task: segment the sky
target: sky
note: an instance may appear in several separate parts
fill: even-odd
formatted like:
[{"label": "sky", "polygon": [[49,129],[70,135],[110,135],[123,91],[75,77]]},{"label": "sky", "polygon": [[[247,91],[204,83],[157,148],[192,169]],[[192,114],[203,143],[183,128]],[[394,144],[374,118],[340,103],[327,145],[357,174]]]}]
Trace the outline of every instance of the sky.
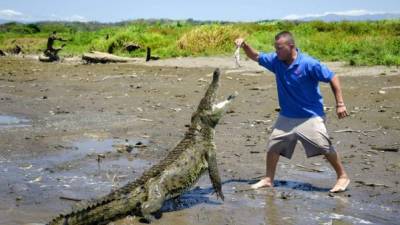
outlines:
[{"label": "sky", "polygon": [[259,0],[199,0],[195,1],[185,0],[73,0],[0,0],[0,19],[25,22],[42,21],[81,21],[116,22],[137,19],[158,19],[162,18],[171,19],[217,20],[228,21],[254,21],[276,19],[296,19],[307,16],[316,16],[331,13],[346,15],[375,14],[378,13],[400,13],[400,0],[299,0],[295,1]]}]

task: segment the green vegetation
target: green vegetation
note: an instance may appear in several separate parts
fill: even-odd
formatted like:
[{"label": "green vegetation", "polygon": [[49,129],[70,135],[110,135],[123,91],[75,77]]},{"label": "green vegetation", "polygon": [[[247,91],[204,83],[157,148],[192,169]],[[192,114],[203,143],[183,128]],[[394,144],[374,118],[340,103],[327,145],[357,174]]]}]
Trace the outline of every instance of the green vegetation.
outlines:
[{"label": "green vegetation", "polygon": [[[283,30],[288,30],[294,33],[298,46],[302,51],[323,61],[344,61],[352,65],[400,65],[400,20],[394,20],[363,22],[333,22],[329,23],[320,21],[306,22],[276,21],[268,21],[252,23],[197,22],[192,20],[181,21],[159,20],[145,21],[141,20],[114,24],[45,22],[32,24],[7,23],[0,26],[0,49],[7,51],[13,48],[17,45],[21,46],[24,52],[36,54],[44,50],[48,36],[53,30],[57,31],[60,37],[69,40],[61,55],[65,56],[78,55],[93,50],[111,52],[117,55],[136,57],[145,57],[145,47],[152,47],[152,53],[161,57],[231,55],[234,51],[233,40],[238,37],[245,37],[254,48],[261,51],[273,51],[273,40],[276,33]],[[131,52],[125,51],[125,46],[131,43],[139,44],[143,48]]]}]

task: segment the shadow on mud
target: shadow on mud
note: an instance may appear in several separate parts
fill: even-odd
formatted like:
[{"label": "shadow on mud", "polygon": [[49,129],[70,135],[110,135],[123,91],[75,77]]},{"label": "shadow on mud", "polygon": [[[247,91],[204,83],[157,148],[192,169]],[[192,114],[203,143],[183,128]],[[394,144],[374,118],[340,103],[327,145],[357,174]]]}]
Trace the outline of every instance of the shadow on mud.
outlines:
[{"label": "shadow on mud", "polygon": [[331,189],[327,188],[323,188],[315,186],[309,183],[295,181],[277,180],[275,180],[274,183],[274,187],[282,187],[289,188],[295,190],[307,191],[316,192],[327,192]]},{"label": "shadow on mud", "polygon": [[[196,188],[189,190],[179,197],[169,200],[165,202],[163,208],[162,206],[161,212],[168,212],[177,211],[193,207],[200,204],[218,205],[222,205],[224,203],[220,200],[211,200],[210,195],[214,193],[214,189],[211,186],[206,188],[202,188],[198,186],[194,187]],[[221,183],[224,185],[235,182],[240,183],[244,183],[248,184],[252,180],[240,179],[230,179]]]},{"label": "shadow on mud", "polygon": [[[222,200],[214,200],[210,199],[210,195],[214,193],[214,189],[212,187],[202,188],[197,186],[193,189],[185,193],[181,196],[175,199],[172,199],[165,202],[163,208],[162,206],[161,212],[168,212],[177,211],[185,209],[194,207],[200,204],[219,205],[223,204]],[[284,188],[302,191],[309,192],[328,192],[330,188],[323,188],[315,186],[309,183],[295,181],[283,180],[274,180],[274,188]],[[245,184],[250,185],[257,182],[259,180],[251,179],[230,179],[222,182],[223,185],[227,185],[231,183],[241,183]],[[245,190],[250,192],[251,190],[250,188]]]},{"label": "shadow on mud", "polygon": [[[198,186],[186,192],[182,195],[174,199],[169,200],[165,202],[163,208],[162,206],[161,212],[168,212],[177,211],[194,207],[197,205],[202,204],[217,205],[221,205],[224,203],[220,200],[211,200],[210,197],[214,192],[214,190],[211,186],[206,188],[202,188]],[[247,183],[250,181],[248,180],[236,179],[227,180],[223,182],[222,181],[222,185],[227,184],[233,182],[238,182]]]}]

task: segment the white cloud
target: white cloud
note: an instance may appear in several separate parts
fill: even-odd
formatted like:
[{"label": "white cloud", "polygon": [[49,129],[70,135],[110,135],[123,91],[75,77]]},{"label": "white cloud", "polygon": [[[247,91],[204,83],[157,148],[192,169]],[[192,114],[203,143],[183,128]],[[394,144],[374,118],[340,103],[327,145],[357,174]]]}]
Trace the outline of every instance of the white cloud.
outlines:
[{"label": "white cloud", "polygon": [[51,14],[49,19],[49,20],[56,21],[70,21],[87,22],[89,21],[86,17],[78,15],[67,16],[65,17],[59,16],[55,14]]},{"label": "white cloud", "polygon": [[7,19],[20,19],[24,17],[24,14],[20,12],[9,9],[4,9],[6,10],[0,10],[0,18]]},{"label": "white cloud", "polygon": [[327,12],[320,14],[310,14],[298,15],[294,14],[286,16],[281,19],[286,20],[294,20],[303,18],[308,17],[318,17],[325,16],[330,14],[334,14],[344,16],[352,16],[369,15],[382,14],[386,12],[377,12],[360,9],[358,10],[339,11],[337,12]]},{"label": "white cloud", "polygon": [[83,16],[77,15],[72,15],[72,16],[65,18],[65,20],[70,21],[86,22],[88,22],[88,19]]},{"label": "white cloud", "polygon": [[61,16],[54,14],[54,13],[47,16],[37,16],[33,17],[11,9],[3,9],[5,10],[0,10],[0,19],[8,20],[13,21],[20,21],[24,22],[29,21],[44,21],[48,20],[53,21],[72,21],[87,22],[90,20],[85,17],[80,15],[65,16]]}]

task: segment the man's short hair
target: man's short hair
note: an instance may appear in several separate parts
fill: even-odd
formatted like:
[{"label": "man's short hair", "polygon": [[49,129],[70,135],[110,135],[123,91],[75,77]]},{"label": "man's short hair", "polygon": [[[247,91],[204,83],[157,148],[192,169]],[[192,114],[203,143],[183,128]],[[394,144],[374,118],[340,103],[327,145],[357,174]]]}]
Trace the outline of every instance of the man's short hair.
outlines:
[{"label": "man's short hair", "polygon": [[287,31],[283,31],[279,33],[275,36],[275,41],[279,40],[280,38],[284,38],[286,39],[288,43],[295,45],[295,41],[293,36],[291,32]]}]

